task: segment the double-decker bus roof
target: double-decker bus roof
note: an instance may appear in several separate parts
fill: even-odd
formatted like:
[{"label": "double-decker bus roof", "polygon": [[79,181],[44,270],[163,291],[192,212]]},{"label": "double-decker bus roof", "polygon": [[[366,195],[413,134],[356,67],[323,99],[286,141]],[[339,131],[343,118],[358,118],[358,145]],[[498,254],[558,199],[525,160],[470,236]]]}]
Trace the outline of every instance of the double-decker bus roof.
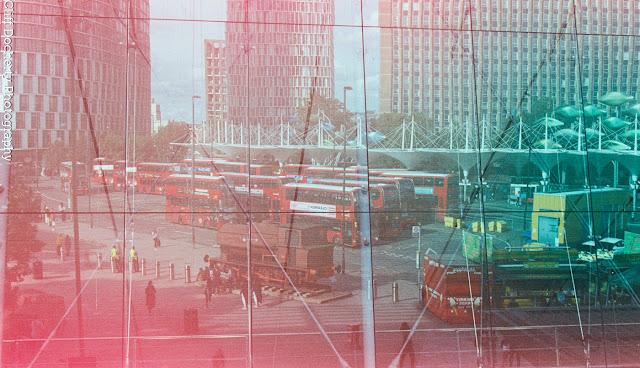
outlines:
[{"label": "double-decker bus roof", "polygon": [[[216,180],[220,180],[223,178],[220,176],[198,175],[194,175],[193,177],[196,179],[201,179],[214,181]],[[168,177],[168,179],[173,179],[171,178],[178,179],[186,179],[191,180],[192,176],[191,174],[173,174]]]},{"label": "double-decker bus roof", "polygon": [[308,189],[317,189],[331,191],[352,191],[361,188],[359,187],[346,187],[329,185],[319,184],[307,184],[293,183],[289,183],[284,186],[285,188]]},{"label": "double-decker bus roof", "polygon": [[[253,179],[269,179],[273,180],[286,179],[289,177],[283,176],[276,176],[262,175],[258,175],[252,174],[250,177]],[[220,171],[219,176],[228,176],[245,177],[249,177],[249,174],[245,173],[229,172],[221,172]]]},{"label": "double-decker bus roof", "polygon": [[187,164],[192,163],[190,162],[195,161],[195,163],[211,163],[209,164],[218,163],[226,163],[231,162],[224,159],[203,158],[202,158],[198,158],[193,160],[191,159],[185,159],[181,160],[182,163],[186,163]]},{"label": "double-decker bus roof", "polygon": [[404,177],[437,177],[442,178],[452,176],[456,176],[457,174],[430,173],[426,172],[412,171],[385,171],[381,174],[386,175],[393,176],[401,178]]},{"label": "double-decker bus roof", "polygon": [[319,170],[338,171],[342,171],[345,169],[338,167],[330,166],[314,165],[313,166],[309,166],[304,168],[304,170]]},{"label": "double-decker bus roof", "polygon": [[[338,186],[342,187],[343,179],[319,179],[313,182],[315,183],[320,181],[320,185],[329,185],[333,186],[334,182]],[[343,182],[351,186],[355,185],[359,186],[363,185],[367,185],[366,181],[352,180],[347,180]],[[368,185],[371,187],[388,186],[392,186],[392,183],[384,183],[376,182],[378,183],[370,182]]]},{"label": "double-decker bus roof", "polygon": [[137,165],[146,165],[163,166],[169,166],[180,165],[180,163],[168,163],[150,162],[144,162],[140,163],[137,163]]}]

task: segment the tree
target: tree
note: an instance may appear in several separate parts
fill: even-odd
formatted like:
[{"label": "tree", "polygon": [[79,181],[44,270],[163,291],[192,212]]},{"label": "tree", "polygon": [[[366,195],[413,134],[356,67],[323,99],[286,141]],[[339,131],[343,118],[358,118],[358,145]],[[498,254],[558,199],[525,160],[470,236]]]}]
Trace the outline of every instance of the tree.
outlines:
[{"label": "tree", "polygon": [[[170,121],[169,121],[167,126],[160,127],[157,134],[154,136],[153,159],[159,162],[177,162],[185,158],[187,151],[186,149],[173,146],[170,143],[189,143],[191,138],[189,137],[190,131],[189,125],[184,122]],[[143,148],[147,150],[150,148]]]},{"label": "tree", "polygon": [[[313,97],[313,102],[311,111],[310,122],[315,123],[320,121],[321,115],[320,110],[330,120],[331,124],[338,128],[344,124],[345,120],[345,111],[343,103],[336,99],[327,98],[316,93]],[[297,108],[296,115],[301,122],[306,122],[309,106],[308,102],[305,104]],[[346,121],[350,121],[355,115],[355,114],[347,110],[346,115]]]},{"label": "tree", "polygon": [[44,160],[45,172],[50,175],[53,175],[57,173],[59,169],[60,163],[64,161],[69,160],[69,151],[62,141],[55,141],[49,145],[44,154]]},{"label": "tree", "polygon": [[155,161],[155,151],[154,147],[155,139],[152,135],[137,135],[135,141],[135,155],[132,154],[131,157],[135,157],[135,160],[139,162],[150,162]]},{"label": "tree", "polygon": [[[544,97],[536,101],[533,105],[530,113],[523,112],[523,122],[527,125],[531,126],[536,121],[547,116],[551,117],[554,111],[554,102],[552,98],[548,97]],[[564,121],[565,119],[562,117],[558,116],[557,119]]]},{"label": "tree", "polygon": [[[110,132],[102,136],[97,139],[99,148],[100,148],[99,153],[101,157],[109,158],[116,160],[125,160],[125,140],[124,136]],[[95,156],[95,151],[93,147],[90,148],[94,150],[90,155]]]},{"label": "tree", "polygon": [[5,275],[7,282],[15,282],[23,280],[24,275],[31,273],[29,263],[32,254],[42,250],[44,243],[37,239],[37,228],[35,223],[40,221],[41,202],[40,198],[27,184],[23,177],[11,174],[9,190],[8,216],[7,227],[7,243],[6,256]]},{"label": "tree", "polygon": [[[409,123],[413,119],[417,125],[424,126],[427,121],[426,115],[421,112],[416,112],[409,115],[405,115],[397,113],[384,113],[379,115],[375,120],[370,123],[370,128],[388,136],[391,132],[401,126],[403,122]],[[434,127],[434,121],[429,121],[429,125],[432,130]]]}]

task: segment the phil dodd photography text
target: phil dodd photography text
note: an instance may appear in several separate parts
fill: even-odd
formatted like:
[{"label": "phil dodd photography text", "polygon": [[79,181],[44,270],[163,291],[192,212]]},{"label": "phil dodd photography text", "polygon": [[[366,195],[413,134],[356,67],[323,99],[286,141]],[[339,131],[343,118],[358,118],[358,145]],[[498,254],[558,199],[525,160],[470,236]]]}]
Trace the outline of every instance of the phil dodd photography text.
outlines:
[{"label": "phil dodd photography text", "polygon": [[3,115],[2,126],[3,130],[2,145],[2,160],[10,161],[13,148],[12,143],[13,98],[14,93],[13,78],[13,48],[14,20],[13,16],[14,6],[14,1],[3,0],[2,33],[3,59],[2,90],[3,96]]}]

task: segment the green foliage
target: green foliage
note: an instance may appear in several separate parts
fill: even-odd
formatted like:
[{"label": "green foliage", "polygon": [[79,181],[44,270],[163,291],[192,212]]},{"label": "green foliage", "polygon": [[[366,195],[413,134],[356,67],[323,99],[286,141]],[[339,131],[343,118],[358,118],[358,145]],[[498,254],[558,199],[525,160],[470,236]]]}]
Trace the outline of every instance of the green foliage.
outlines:
[{"label": "green foliage", "polygon": [[[106,134],[97,138],[98,144],[100,149],[99,153],[101,157],[110,158],[116,160],[125,160],[125,139],[123,136],[110,132]],[[94,159],[95,157],[95,151],[92,151],[91,154]]]},{"label": "green foliage", "polygon": [[[171,159],[175,162],[184,158],[188,150],[184,148],[178,149],[170,144],[176,142],[189,143],[189,125],[183,122],[169,121],[168,125],[160,128],[156,135],[146,135],[138,134],[135,138],[135,151],[134,147],[134,139],[129,139],[128,148],[130,160],[141,162],[167,162]],[[98,156],[117,160],[125,160],[125,137],[121,135],[110,132],[97,137],[99,149]],[[51,174],[57,173],[61,162],[71,160],[71,149],[60,142],[53,142],[44,154],[45,165]],[[88,137],[81,136],[77,142],[77,161],[86,162],[89,169],[93,159],[97,157],[90,134]]]},{"label": "green foliage", "polygon": [[[321,116],[320,111],[325,114],[336,128],[340,128],[345,122],[345,112],[343,103],[336,99],[330,99],[316,93],[313,98],[313,103],[311,111],[310,122],[313,123],[317,123]],[[309,101],[305,105],[298,107],[296,111],[296,115],[300,120],[302,122],[306,122],[307,115],[309,107]],[[349,121],[356,115],[350,111],[346,111],[346,121]]]},{"label": "green foliage", "polygon": [[12,282],[21,281],[24,275],[31,273],[29,263],[32,254],[41,251],[44,245],[43,242],[37,239],[37,231],[36,222],[40,222],[41,202],[40,197],[29,187],[26,184],[25,178],[15,175],[11,175],[9,191],[8,216],[7,228],[6,271],[6,277],[7,281]]},{"label": "green foliage", "polygon": [[46,150],[43,157],[46,170],[51,175],[55,174],[59,171],[59,167],[61,162],[66,161],[70,159],[70,150],[65,146],[63,142],[57,141],[51,144]]},{"label": "green foliage", "polygon": [[[537,120],[546,116],[551,117],[554,111],[554,102],[552,98],[548,97],[544,97],[535,102],[532,108],[530,113],[523,112],[523,122],[527,125],[531,125]],[[568,119],[558,116],[555,118],[564,122],[569,122],[574,119]]]},{"label": "green foliage", "polygon": [[[167,126],[159,128],[158,132],[154,137],[154,143],[152,160],[159,162],[176,162],[185,158],[188,150],[183,147],[178,149],[176,146],[171,146],[171,143],[189,143],[191,138],[189,137],[190,131],[189,126],[183,122],[169,121]],[[141,152],[136,152],[138,156]],[[142,151],[149,148],[139,150]]]},{"label": "green foliage", "polygon": [[135,142],[135,155],[131,151],[131,157],[135,157],[137,162],[149,162],[156,161],[154,154],[155,151],[154,146],[154,137],[150,135],[146,135],[144,136],[137,136]]},{"label": "green foliage", "polygon": [[[415,119],[416,125],[423,126],[428,122],[425,114],[421,112],[416,112],[407,116],[399,113],[384,113],[379,115],[375,120],[371,121],[369,125],[372,129],[381,133],[387,136],[393,131],[402,125],[403,121],[408,123]],[[434,122],[429,120],[429,127],[434,128]]]}]

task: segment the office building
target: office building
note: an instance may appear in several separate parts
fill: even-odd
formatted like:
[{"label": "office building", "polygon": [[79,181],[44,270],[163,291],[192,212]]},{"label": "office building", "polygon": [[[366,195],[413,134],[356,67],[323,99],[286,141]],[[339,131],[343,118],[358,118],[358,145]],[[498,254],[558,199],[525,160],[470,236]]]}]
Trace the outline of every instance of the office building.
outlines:
[{"label": "office building", "polygon": [[[427,1],[379,0],[380,50],[380,89],[379,112],[409,114],[416,111],[422,112],[439,127],[476,120],[475,105],[479,108],[478,117],[502,128],[509,115],[518,115],[531,111],[543,98],[557,108],[562,105],[596,104],[599,97],[610,91],[618,91],[636,96],[639,88],[640,48],[640,3],[626,0],[598,0],[578,2],[574,12],[573,3],[566,1],[505,0],[460,2],[443,0]],[[477,102],[473,92],[475,86]]]},{"label": "office building", "polygon": [[[15,116],[13,131],[14,158],[31,162],[39,149],[46,149],[54,140],[68,144],[70,132],[78,131],[81,138],[89,135],[89,116],[97,136],[109,132],[122,134],[135,128],[138,134],[149,134],[151,130],[150,111],[150,77],[149,0],[102,0],[65,2],[64,13],[55,1],[34,0],[15,2],[13,72]],[[70,45],[61,14],[68,15],[70,33],[75,49],[80,77],[83,83],[82,93],[74,77]],[[87,103],[88,111],[84,108],[83,93]],[[127,23],[127,13],[133,20]],[[130,35],[127,41],[127,27]]]},{"label": "office building", "polygon": [[333,0],[311,0],[307,1],[285,0],[269,0],[247,2],[243,0],[228,0],[227,5],[228,22],[226,26],[226,54],[229,122],[240,124],[246,122],[248,117],[251,124],[274,124],[287,117],[295,114],[296,108],[307,104],[312,92],[328,98],[334,98],[334,72],[333,27],[335,23],[334,4]]}]

